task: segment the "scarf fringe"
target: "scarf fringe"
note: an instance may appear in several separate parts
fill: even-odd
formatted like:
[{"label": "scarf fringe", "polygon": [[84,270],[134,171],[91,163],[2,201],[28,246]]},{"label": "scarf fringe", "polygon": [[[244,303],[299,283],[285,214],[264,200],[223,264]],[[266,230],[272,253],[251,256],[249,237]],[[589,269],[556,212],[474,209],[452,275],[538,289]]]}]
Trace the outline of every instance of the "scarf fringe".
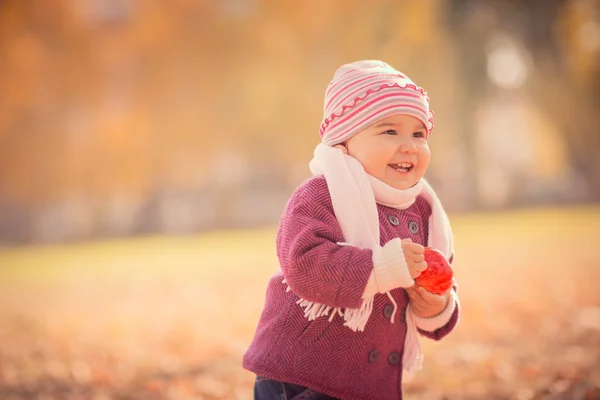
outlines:
[{"label": "scarf fringe", "polygon": [[407,335],[405,341],[405,347],[403,357],[403,367],[406,371],[411,372],[419,370],[422,368],[423,360],[424,359],[419,340],[417,328],[412,311],[409,304],[406,310]]},{"label": "scarf fringe", "polygon": [[[336,315],[343,317],[345,321],[343,325],[349,328],[355,332],[363,332],[373,310],[374,296],[372,296],[364,299],[360,307],[356,309],[349,308],[333,307],[318,303],[313,302],[300,298],[295,302],[304,308],[304,315],[310,322],[322,316],[328,316],[329,323],[334,319]],[[393,324],[397,309],[397,304],[389,292],[385,292],[395,308],[390,319]],[[292,291],[288,285],[285,292]],[[282,284],[287,284],[287,280],[283,279]],[[330,310],[332,312],[329,317]]]}]

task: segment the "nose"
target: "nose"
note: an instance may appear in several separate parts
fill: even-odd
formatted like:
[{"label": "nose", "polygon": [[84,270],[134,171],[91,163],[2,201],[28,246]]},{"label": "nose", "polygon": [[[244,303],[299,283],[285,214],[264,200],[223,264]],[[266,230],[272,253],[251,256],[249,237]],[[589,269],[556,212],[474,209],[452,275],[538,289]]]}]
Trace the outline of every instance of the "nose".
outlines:
[{"label": "nose", "polygon": [[401,153],[414,154],[417,152],[417,148],[415,144],[412,140],[408,139],[403,139],[399,144],[399,150]]}]

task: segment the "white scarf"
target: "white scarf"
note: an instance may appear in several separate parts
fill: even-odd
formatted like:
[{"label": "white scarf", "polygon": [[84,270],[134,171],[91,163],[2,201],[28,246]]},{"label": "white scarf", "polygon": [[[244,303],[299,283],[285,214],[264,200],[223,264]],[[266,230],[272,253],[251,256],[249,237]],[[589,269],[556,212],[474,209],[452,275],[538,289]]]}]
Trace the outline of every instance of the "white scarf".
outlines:
[{"label": "white scarf", "polygon": [[[336,217],[343,233],[345,242],[362,249],[374,249],[380,245],[380,234],[378,213],[376,203],[399,209],[405,209],[411,206],[419,194],[431,205],[432,211],[429,221],[429,237],[427,245],[436,248],[449,258],[453,251],[453,240],[449,220],[439,200],[430,185],[422,178],[415,186],[405,190],[396,189],[369,175],[359,161],[337,149],[324,144],[319,144],[314,151],[314,157],[310,164],[312,175],[324,175],[326,180]],[[422,360],[417,329],[411,312],[408,308],[406,314],[407,331],[403,361],[404,368],[409,371],[420,368]],[[346,309],[334,308],[330,320],[336,315],[344,316],[346,326],[355,331],[362,331],[370,315],[373,304],[373,297],[363,299],[360,309]],[[297,302],[305,308],[305,314],[310,320],[329,313],[330,307],[301,299]],[[387,296],[392,298],[388,291]]]}]

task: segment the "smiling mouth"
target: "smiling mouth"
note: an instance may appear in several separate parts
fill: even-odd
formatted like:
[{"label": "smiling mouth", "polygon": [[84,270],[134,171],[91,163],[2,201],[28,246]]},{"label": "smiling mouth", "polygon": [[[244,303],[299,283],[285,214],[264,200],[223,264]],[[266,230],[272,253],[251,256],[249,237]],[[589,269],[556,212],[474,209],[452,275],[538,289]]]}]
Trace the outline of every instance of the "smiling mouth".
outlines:
[{"label": "smiling mouth", "polygon": [[407,162],[401,162],[403,163],[392,164],[388,164],[389,166],[399,172],[404,173],[410,172],[414,167],[415,166],[411,163]]}]

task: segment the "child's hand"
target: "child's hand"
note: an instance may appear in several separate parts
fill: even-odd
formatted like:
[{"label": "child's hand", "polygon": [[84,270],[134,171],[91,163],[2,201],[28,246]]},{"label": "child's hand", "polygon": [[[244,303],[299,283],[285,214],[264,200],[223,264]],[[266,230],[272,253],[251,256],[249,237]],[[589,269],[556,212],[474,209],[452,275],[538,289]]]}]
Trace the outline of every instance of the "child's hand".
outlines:
[{"label": "child's hand", "polygon": [[411,239],[407,238],[408,239],[402,239],[402,247],[404,254],[408,267],[411,278],[415,279],[427,268],[427,264],[424,257],[424,247],[417,243],[413,243]]},{"label": "child's hand", "polygon": [[443,312],[448,304],[449,299],[451,295],[450,292],[451,289],[440,295],[434,294],[429,292],[417,284],[415,286],[406,288],[410,301],[411,309],[414,314],[422,318],[431,318]]}]

